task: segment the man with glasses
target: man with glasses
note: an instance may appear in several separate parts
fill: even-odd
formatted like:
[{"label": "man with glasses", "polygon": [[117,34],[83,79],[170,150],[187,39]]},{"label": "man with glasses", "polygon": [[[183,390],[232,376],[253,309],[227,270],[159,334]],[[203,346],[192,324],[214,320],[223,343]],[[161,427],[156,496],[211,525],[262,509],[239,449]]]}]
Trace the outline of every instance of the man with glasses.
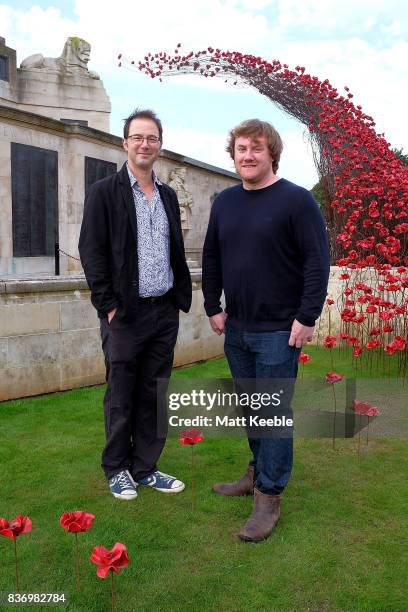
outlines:
[{"label": "man with glasses", "polygon": [[179,308],[188,313],[192,295],[191,279],[185,257],[178,200],[174,190],[160,181],[153,170],[153,164],[159,156],[162,144],[162,124],[152,110],[137,110],[125,120],[123,146],[127,154],[127,160],[119,172],[93,184],[86,196],[79,245],[81,260],[91,292],[91,300],[100,317],[102,344],[105,357],[107,382],[104,404],[106,442],[102,455],[102,464],[111,492],[116,498],[128,500],[136,499],[138,484],[146,485],[166,493],[178,493],[186,486],[179,480],[158,470],[157,463],[166,441],[157,430],[157,379],[168,379],[171,371],[179,321]]}]

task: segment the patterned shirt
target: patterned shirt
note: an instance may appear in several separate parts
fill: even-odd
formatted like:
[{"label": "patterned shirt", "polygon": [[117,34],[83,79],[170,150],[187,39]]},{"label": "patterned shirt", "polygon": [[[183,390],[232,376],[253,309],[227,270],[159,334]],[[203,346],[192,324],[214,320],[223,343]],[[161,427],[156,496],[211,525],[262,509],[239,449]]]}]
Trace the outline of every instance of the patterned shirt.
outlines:
[{"label": "patterned shirt", "polygon": [[140,188],[128,165],[127,168],[132,189],[136,212],[137,222],[139,285],[139,297],[160,296],[170,290],[173,285],[173,273],[170,263],[170,240],[168,220],[158,188],[161,183],[153,171],[153,193],[150,202]]}]

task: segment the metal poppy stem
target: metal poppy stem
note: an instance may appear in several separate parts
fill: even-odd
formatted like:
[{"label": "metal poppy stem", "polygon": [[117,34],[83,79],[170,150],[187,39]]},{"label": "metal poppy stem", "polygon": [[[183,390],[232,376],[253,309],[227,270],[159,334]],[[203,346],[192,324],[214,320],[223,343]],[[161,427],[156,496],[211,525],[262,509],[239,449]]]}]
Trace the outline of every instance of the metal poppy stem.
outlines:
[{"label": "metal poppy stem", "polygon": [[78,534],[79,533],[75,532],[75,543],[76,541],[75,550],[75,560],[76,572],[77,592],[81,591],[80,590],[80,568],[79,555]]},{"label": "metal poppy stem", "polygon": [[366,446],[368,446],[369,432],[369,428],[370,418],[368,414],[367,417],[367,424],[366,441]]},{"label": "metal poppy stem", "polygon": [[194,444],[192,444],[191,447],[192,451],[191,456],[191,464],[192,484],[192,511],[194,511],[195,507],[195,492],[194,473]]},{"label": "metal poppy stem", "polygon": [[19,592],[19,579],[18,564],[17,551],[16,538],[13,539],[14,543],[14,549],[15,565],[16,585],[16,592]]},{"label": "metal poppy stem", "polygon": [[333,429],[332,444],[333,450],[335,447],[336,425],[336,410],[337,412],[336,397],[335,392],[334,383],[332,383],[333,394],[334,398],[334,410],[333,425]]},{"label": "metal poppy stem", "polygon": [[357,452],[358,456],[358,461],[360,458],[360,448],[361,430],[361,414],[359,414],[359,427],[358,444],[358,448]]},{"label": "metal poppy stem", "polygon": [[112,608],[112,612],[114,612],[115,608],[115,599],[114,580],[114,573],[111,569],[111,598]]}]

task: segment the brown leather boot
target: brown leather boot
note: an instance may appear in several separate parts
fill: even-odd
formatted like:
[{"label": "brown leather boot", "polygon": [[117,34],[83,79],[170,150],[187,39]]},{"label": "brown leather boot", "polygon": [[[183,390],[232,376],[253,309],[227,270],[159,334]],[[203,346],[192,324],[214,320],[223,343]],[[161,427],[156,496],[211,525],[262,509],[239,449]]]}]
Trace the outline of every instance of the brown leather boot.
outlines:
[{"label": "brown leather boot", "polygon": [[247,471],[243,477],[239,481],[230,483],[218,483],[213,486],[213,491],[219,494],[229,496],[237,496],[252,495],[254,485],[253,481],[254,473],[254,468],[252,465],[248,465]]},{"label": "brown leather boot", "polygon": [[258,542],[268,538],[279,519],[280,515],[280,495],[267,495],[254,488],[254,504],[252,514],[238,535],[240,539],[249,542]]}]

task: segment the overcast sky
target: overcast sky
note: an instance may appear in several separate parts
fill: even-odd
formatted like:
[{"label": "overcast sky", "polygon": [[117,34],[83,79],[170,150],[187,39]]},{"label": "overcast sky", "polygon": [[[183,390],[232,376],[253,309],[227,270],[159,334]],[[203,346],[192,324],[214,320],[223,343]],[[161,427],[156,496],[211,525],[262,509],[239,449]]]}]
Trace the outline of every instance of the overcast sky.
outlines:
[{"label": "overcast sky", "polygon": [[231,161],[224,151],[227,131],[243,119],[257,117],[272,122],[282,135],[285,146],[279,171],[281,175],[310,189],[317,180],[305,127],[286,115],[265,98],[251,89],[238,89],[219,80],[189,76],[168,78],[161,84],[129,69],[118,68],[117,56],[119,52],[138,61],[149,51],[165,50],[171,54],[179,41],[186,52],[211,46],[259,55],[268,60],[277,59],[291,67],[302,64],[309,73],[328,80],[341,91],[346,84],[355,95],[354,102],[362,105],[364,112],[374,117],[379,132],[383,131],[391,145],[408,151],[408,123],[406,119],[406,69],[408,53],[408,6],[405,0],[177,0],[153,0],[146,2],[123,0],[119,2],[86,0],[41,0],[35,3],[24,0],[0,1],[0,36],[6,37],[6,44],[17,50],[18,66],[27,55],[39,53],[49,57],[59,57],[67,36],[79,36],[87,40],[92,46],[89,68],[99,73],[112,103],[111,132],[121,135],[124,117],[136,106],[154,108],[164,123],[164,148],[228,169],[233,169]]}]

